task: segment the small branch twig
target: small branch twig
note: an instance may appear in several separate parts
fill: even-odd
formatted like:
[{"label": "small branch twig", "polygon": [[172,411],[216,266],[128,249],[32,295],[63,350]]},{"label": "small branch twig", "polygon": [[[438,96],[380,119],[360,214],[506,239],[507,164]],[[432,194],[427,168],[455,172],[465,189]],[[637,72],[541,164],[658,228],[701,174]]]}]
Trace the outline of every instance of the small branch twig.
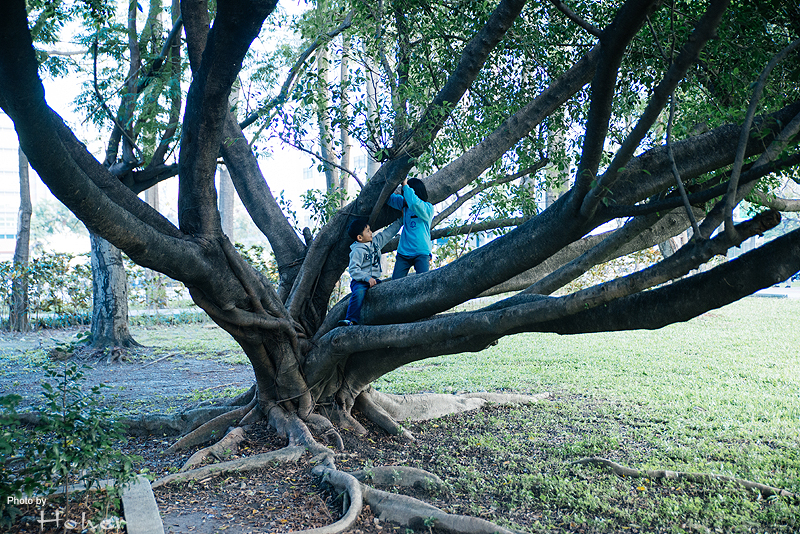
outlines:
[{"label": "small branch twig", "polygon": [[354,172],[334,162],[329,161],[313,151],[302,146],[303,145],[296,144],[280,136],[281,141],[301,151],[306,153],[328,165],[330,165],[351,176],[359,186],[363,190],[364,184]]},{"label": "small branch twig", "polygon": [[147,363],[141,366],[140,369],[142,369],[151,366],[171,357],[176,356],[176,354],[172,353],[174,354],[169,354],[161,357],[153,361]]},{"label": "small branch twig", "polygon": [[593,36],[598,37],[601,35],[602,31],[588,22],[578,15],[560,0],[551,0],[551,3],[568,18]]},{"label": "small branch twig", "polygon": [[253,124],[261,116],[268,111],[280,105],[285,102],[290,91],[296,82],[300,69],[311,55],[324,43],[332,39],[351,26],[354,13],[352,9],[340,25],[323,36],[320,36],[303,51],[290,70],[277,96],[244,119],[240,124],[240,128],[243,129]]},{"label": "small branch twig", "polygon": [[433,220],[431,226],[433,228],[453,213],[466,202],[481,192],[491,187],[510,182],[522,177],[535,173],[543,167],[550,161],[546,158],[544,158],[534,165],[520,171],[514,174],[503,176],[477,186],[465,194],[460,196],[449,206],[436,215]]},{"label": "small branch twig", "polygon": [[674,119],[676,105],[675,104],[675,97],[674,91],[670,97],[670,110],[667,127],[666,137],[667,151],[671,166],[672,172],[676,181],[679,191],[696,239],[702,239],[696,218],[695,217],[677,166],[672,146],[672,127]]},{"label": "small branch twig", "polygon": [[727,195],[725,201],[725,233],[735,233],[733,222],[733,209],[736,204],[737,190],[751,127],[757,106],[769,75],[776,65],[784,59],[791,52],[800,46],[800,39],[797,39],[782,50],[771,59],[760,75],[756,83],[741,131],[739,142],[728,187]]}]

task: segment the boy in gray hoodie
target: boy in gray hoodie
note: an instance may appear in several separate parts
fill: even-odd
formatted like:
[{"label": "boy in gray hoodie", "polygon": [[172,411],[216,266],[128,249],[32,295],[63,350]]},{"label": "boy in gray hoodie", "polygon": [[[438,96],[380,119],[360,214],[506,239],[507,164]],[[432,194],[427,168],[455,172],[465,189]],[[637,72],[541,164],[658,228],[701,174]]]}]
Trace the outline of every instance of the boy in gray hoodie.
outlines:
[{"label": "boy in gray hoodie", "polygon": [[366,218],[354,219],[348,228],[348,235],[355,241],[351,246],[348,269],[351,279],[351,294],[345,319],[338,322],[338,326],[349,326],[358,324],[364,299],[368,289],[379,283],[382,270],[380,263],[381,248],[400,230],[403,220],[399,219],[378,233],[373,235]]}]

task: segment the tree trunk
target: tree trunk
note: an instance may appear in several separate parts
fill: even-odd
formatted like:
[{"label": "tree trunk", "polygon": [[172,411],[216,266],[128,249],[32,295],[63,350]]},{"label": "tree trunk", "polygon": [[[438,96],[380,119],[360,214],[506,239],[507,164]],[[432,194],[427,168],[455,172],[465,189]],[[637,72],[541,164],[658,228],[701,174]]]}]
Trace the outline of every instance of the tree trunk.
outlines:
[{"label": "tree trunk", "polygon": [[32,211],[28,167],[28,159],[20,147],[19,153],[20,202],[15,251],[13,260],[14,270],[17,274],[12,281],[12,294],[10,310],[10,320],[9,327],[11,331],[25,332],[30,329],[28,310],[28,286],[27,273],[29,258],[30,224]]},{"label": "tree trunk", "polygon": [[[150,269],[145,269],[146,275],[145,302],[149,310],[154,310],[166,307],[166,293],[163,274]],[[160,197],[158,184],[145,191],[145,201],[157,211],[159,210]]]},{"label": "tree trunk", "polygon": [[129,333],[126,273],[123,265],[121,252],[106,240],[90,232],[92,254],[91,257],[93,281],[93,310],[91,330],[92,336],[92,346],[96,348],[140,346]]},{"label": "tree trunk", "polygon": [[230,173],[225,165],[218,166],[219,182],[219,208],[223,233],[233,242],[235,242],[234,233],[234,197],[236,193],[231,178]]},{"label": "tree trunk", "polygon": [[336,189],[338,181],[338,169],[329,163],[336,161],[333,150],[333,132],[329,110],[330,106],[327,95],[330,82],[330,64],[326,47],[321,47],[316,53],[317,63],[317,117],[320,134],[320,147],[323,169],[326,179],[326,191],[330,193]]}]

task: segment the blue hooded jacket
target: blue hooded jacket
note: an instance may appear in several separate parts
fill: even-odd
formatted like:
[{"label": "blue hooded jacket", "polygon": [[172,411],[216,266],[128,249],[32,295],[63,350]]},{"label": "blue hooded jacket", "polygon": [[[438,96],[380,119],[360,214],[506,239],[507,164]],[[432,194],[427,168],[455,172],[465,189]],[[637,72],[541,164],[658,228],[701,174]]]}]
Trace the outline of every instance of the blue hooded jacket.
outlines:
[{"label": "blue hooded jacket", "polygon": [[401,255],[411,257],[422,255],[429,255],[431,251],[431,243],[430,228],[434,213],[434,209],[431,203],[421,200],[410,186],[406,185],[402,189],[403,195],[394,194],[389,197],[387,204],[396,209],[403,211],[403,227],[397,251]]}]

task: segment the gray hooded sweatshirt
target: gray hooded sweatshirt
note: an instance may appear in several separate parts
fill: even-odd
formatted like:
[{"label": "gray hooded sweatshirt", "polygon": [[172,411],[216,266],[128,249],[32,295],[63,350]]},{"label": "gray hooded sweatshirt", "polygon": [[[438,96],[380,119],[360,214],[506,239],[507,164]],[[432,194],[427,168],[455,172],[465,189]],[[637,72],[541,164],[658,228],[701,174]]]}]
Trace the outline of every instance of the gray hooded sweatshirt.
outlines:
[{"label": "gray hooded sweatshirt", "polygon": [[380,252],[383,247],[400,229],[403,222],[401,218],[379,232],[374,234],[372,242],[366,243],[355,241],[351,246],[351,251],[349,257],[348,271],[351,279],[363,282],[369,282],[370,278],[374,278],[378,279],[382,273],[380,262]]}]

